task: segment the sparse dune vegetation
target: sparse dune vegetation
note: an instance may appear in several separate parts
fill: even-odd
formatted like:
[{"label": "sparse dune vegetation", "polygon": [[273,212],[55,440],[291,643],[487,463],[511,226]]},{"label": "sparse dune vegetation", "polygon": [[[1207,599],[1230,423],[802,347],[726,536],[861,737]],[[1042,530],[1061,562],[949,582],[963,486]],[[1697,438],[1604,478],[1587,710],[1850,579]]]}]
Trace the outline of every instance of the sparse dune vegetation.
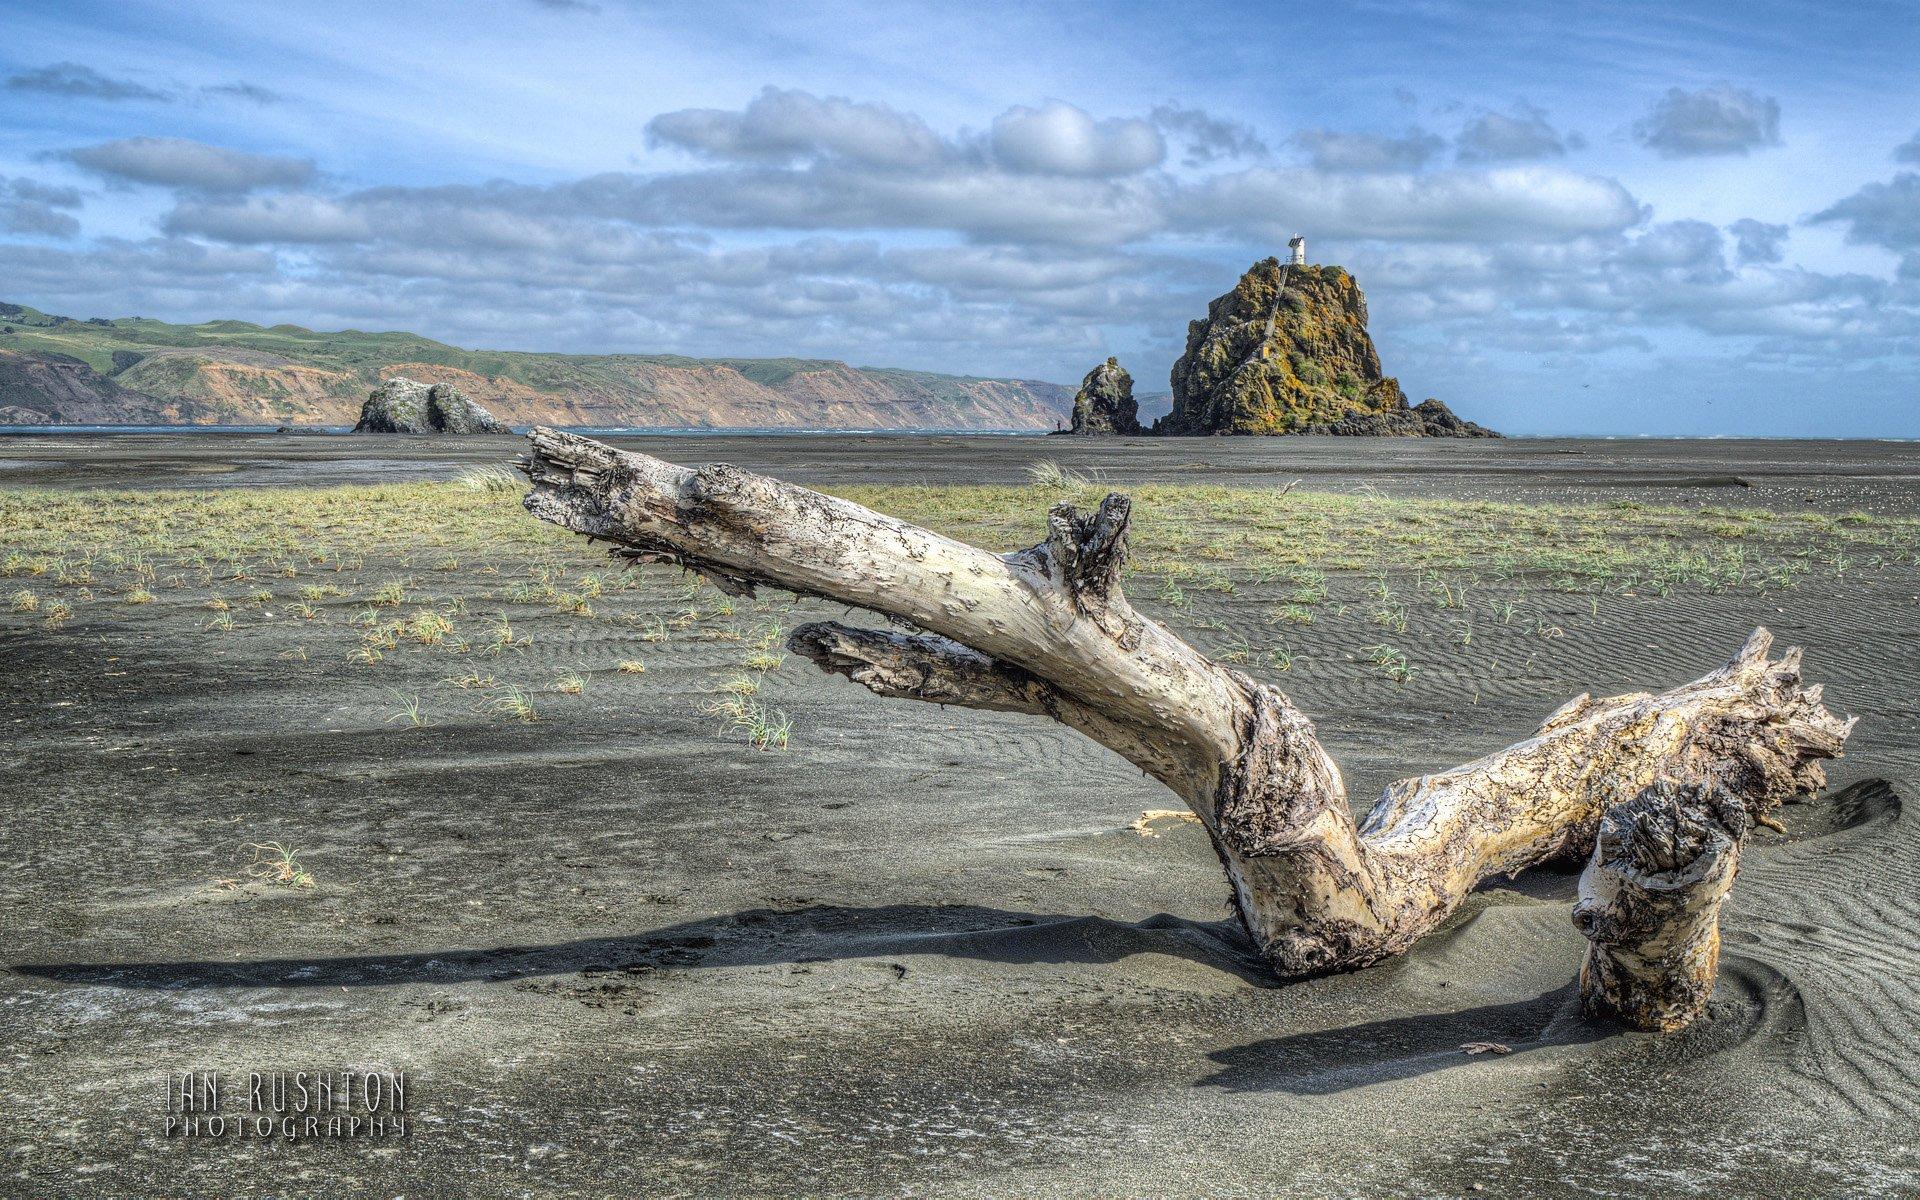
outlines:
[{"label": "sparse dune vegetation", "polygon": [[[787,743],[792,721],[755,698],[783,665],[787,599],[738,600],[670,570],[608,571],[560,534],[526,518],[501,467],[467,471],[452,483],[178,492],[0,490],[0,573],[13,583],[6,609],[50,628],[134,619],[166,621],[172,638],[237,637],[266,628],[298,642],[306,662],[336,661],[368,673],[353,686],[389,696],[399,680],[414,698],[509,687],[508,699],[457,705],[469,714],[564,720],[566,708],[541,713],[530,697],[538,691],[575,701],[589,692],[592,652],[566,653],[580,628],[591,641],[657,646],[683,640],[689,661],[708,663],[711,682],[693,695],[725,695],[724,723],[761,748]],[[1536,667],[1553,646],[1625,604],[1692,593],[1784,594],[1866,572],[1913,568],[1920,553],[1920,521],[1886,516],[1622,502],[1581,506],[1391,499],[1379,493],[1159,483],[1127,488],[1135,500],[1133,590],[1145,606],[1228,662],[1257,671],[1296,674],[1304,652],[1319,671],[1345,669],[1407,687],[1420,677],[1423,658],[1468,647],[1491,664]],[[834,490],[861,503],[980,545],[1016,548],[1039,539],[1044,501],[1094,501],[1108,489],[1095,475],[1040,460],[1025,486],[861,486]],[[647,687],[677,687],[628,653],[614,669]],[[498,665],[450,675],[438,662],[472,653]],[[166,618],[191,607],[212,612],[185,627]],[[260,579],[305,579],[280,597]]]}]

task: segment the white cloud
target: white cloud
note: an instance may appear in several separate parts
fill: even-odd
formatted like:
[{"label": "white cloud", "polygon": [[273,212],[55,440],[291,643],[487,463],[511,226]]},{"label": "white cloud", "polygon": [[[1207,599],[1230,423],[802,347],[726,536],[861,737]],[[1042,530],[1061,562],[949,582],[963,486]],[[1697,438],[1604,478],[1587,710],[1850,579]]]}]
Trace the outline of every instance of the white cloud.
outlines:
[{"label": "white cloud", "polygon": [[1249,124],[1216,116],[1201,109],[1162,104],[1154,108],[1148,118],[1165,134],[1182,144],[1185,151],[1184,162],[1188,167],[1201,167],[1225,159],[1255,159],[1268,157],[1272,152]]},{"label": "white cloud", "polygon": [[[1920,294],[1901,295],[1896,285],[1866,276],[1815,272],[1742,260],[1737,252],[1729,264],[1722,232],[1702,222],[1682,220],[1551,244],[1446,245],[1423,248],[1382,248],[1357,255],[1349,264],[1367,285],[1373,308],[1393,330],[1417,326],[1422,345],[1435,339],[1524,350],[1537,334],[1539,354],[1633,348],[1640,343],[1658,343],[1678,330],[1746,341],[1774,353],[1815,361],[1840,353],[1855,361],[1897,359],[1903,339],[1920,329]],[[1556,324],[1591,332],[1587,345],[1541,332]],[[1785,230],[1762,225],[1763,238]]]},{"label": "white cloud", "polygon": [[1614,257],[1615,262],[1658,270],[1679,271],[1698,277],[1717,278],[1725,273],[1722,231],[1707,223],[1695,220],[1681,220],[1651,225],[1624,246]]},{"label": "white cloud", "polygon": [[1690,93],[1673,87],[1653,106],[1652,110],[1632,127],[1636,139],[1664,157],[1677,158],[1749,154],[1753,149],[1780,144],[1778,101],[1726,83]]},{"label": "white cloud", "polygon": [[1849,242],[1878,246],[1902,255],[1902,274],[1920,277],[1920,173],[1900,172],[1891,181],[1871,183],[1808,219],[1815,223],[1839,223],[1847,226],[1846,237]]},{"label": "white cloud", "polygon": [[784,162],[798,159],[831,156],[869,165],[903,167],[932,165],[950,158],[954,150],[917,117],[880,104],[767,87],[742,110],[688,109],[658,115],[647,124],[648,135],[653,144],[674,146],[719,159]]},{"label": "white cloud", "polygon": [[563,204],[588,199],[596,212],[648,224],[734,229],[912,229],[952,231],[976,240],[1119,245],[1150,235],[1164,227],[1167,185],[1150,176],[1111,180],[1058,175],[1012,174],[991,167],[955,166],[921,172],[878,170],[823,162],[801,169],[745,168],[649,177],[598,177],[553,197]]},{"label": "white cloud", "polygon": [[1081,108],[1058,101],[1049,101],[1038,108],[1014,107],[994,120],[991,133],[993,159],[1003,167],[1018,172],[1094,177],[1125,176],[1158,167],[1165,157],[1165,145],[1157,129],[1147,121],[1135,119],[1096,120]]},{"label": "white cloud", "polygon": [[314,177],[314,165],[311,159],[253,154],[185,139],[165,137],[133,137],[66,151],[63,157],[82,168],[112,181],[217,193],[244,192],[265,187],[302,186]]},{"label": "white cloud", "polygon": [[77,208],[81,203],[80,193],[72,188],[48,185],[26,178],[0,176],[0,231],[22,235],[70,238],[80,233],[80,223],[70,213],[60,210]]},{"label": "white cloud", "polygon": [[1476,171],[1454,170],[1423,174],[1341,175],[1305,169],[1255,169],[1209,179],[1184,198],[1181,215],[1196,223],[1278,239],[1295,230],[1344,238],[1425,241],[1552,241],[1626,229],[1643,220],[1643,210],[1626,189],[1612,180],[1553,167],[1535,166]]},{"label": "white cloud", "polygon": [[1563,135],[1548,122],[1543,111],[1524,104],[1512,115],[1489,111],[1478,115],[1465,126],[1456,140],[1458,160],[1464,163],[1526,161],[1562,156],[1569,150],[1585,144],[1578,135]]},{"label": "white cloud", "polygon": [[250,198],[242,201],[188,202],[176,206],[163,220],[163,229],[170,234],[192,234],[236,244],[302,244],[352,241],[368,237],[372,228],[364,213],[338,201],[319,196],[297,193]]},{"label": "white cloud", "polygon": [[1749,218],[1735,222],[1727,228],[1736,238],[1736,260],[1742,264],[1756,264],[1777,263],[1784,257],[1784,245],[1789,235],[1789,229],[1786,225],[1765,223]]}]

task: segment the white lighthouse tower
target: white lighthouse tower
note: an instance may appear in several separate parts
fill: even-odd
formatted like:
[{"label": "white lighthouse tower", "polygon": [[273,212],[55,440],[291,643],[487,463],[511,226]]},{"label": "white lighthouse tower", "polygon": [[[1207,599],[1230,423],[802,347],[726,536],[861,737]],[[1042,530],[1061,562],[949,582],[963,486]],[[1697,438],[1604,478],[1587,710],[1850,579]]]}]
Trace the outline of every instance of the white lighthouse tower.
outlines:
[{"label": "white lighthouse tower", "polygon": [[1290,251],[1290,265],[1299,265],[1303,266],[1307,264],[1304,235],[1295,235],[1289,240],[1288,244]]}]

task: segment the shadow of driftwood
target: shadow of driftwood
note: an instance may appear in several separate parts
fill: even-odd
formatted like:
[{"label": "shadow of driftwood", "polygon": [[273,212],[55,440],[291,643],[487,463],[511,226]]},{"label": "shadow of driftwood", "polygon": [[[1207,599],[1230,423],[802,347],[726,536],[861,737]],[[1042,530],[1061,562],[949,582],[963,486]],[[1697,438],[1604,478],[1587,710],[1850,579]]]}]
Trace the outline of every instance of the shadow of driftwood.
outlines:
[{"label": "shadow of driftwood", "polygon": [[334,957],[129,963],[15,964],[21,974],[74,983],[152,989],[339,986],[343,987],[506,980],[597,971],[637,971],[762,965],[920,954],[1009,963],[1111,963],[1145,952],[1176,956],[1229,972],[1256,986],[1279,986],[1237,923],[1194,922],[1163,914],[1135,924],[1098,917],[1033,914],[978,906],[896,905],[868,907],[818,905],[788,910],[761,908],[676,925],[630,936],[595,938],[546,945]]},{"label": "shadow of driftwood", "polygon": [[1221,1069],[1200,1083],[1239,1092],[1278,1091],[1313,1095],[1330,1094],[1369,1084],[1405,1079],[1475,1061],[1462,1047],[1472,1043],[1497,1043],[1517,1055],[1547,1047],[1593,1042],[1620,1032],[1615,1025],[1583,1021],[1573,983],[1524,1001],[1448,1012],[1413,1015],[1328,1030],[1278,1037],[1215,1052],[1209,1056]]}]

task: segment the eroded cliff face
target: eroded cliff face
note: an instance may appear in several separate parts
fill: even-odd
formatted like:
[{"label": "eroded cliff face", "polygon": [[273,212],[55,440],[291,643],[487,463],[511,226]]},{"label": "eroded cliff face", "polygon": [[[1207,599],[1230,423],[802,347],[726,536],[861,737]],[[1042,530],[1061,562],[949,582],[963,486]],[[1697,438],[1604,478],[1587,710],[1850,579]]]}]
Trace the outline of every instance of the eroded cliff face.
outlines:
[{"label": "eroded cliff face", "polygon": [[1186,349],[1172,370],[1173,409],[1155,431],[1178,435],[1332,432],[1335,425],[1351,418],[1408,411],[1408,402],[1397,381],[1385,375],[1367,329],[1367,303],[1353,277],[1338,266],[1308,265],[1285,268],[1276,257],[1256,262],[1229,292],[1210,303],[1206,318],[1190,323]]},{"label": "eroded cliff face", "polygon": [[195,420],[196,409],[192,404],[166,400],[123,387],[79,358],[49,353],[32,354],[0,349],[0,424],[156,424]]},{"label": "eroded cliff face", "polygon": [[560,355],[465,351],[405,334],[319,333],[290,326],[267,328],[232,321],[185,327],[138,319],[78,321],[0,303],[0,423],[144,423],[353,425],[370,390],[395,377],[454,386],[510,425],[827,429],[1050,430],[1070,413],[1070,389],[1037,381],[966,378],[814,360],[711,360],[635,355]]},{"label": "eroded cliff face", "polygon": [[[441,364],[406,361],[380,365],[373,373],[328,370],[251,352],[176,351],[153,354],[111,379],[87,370],[93,402],[84,408],[60,399],[67,390],[35,387],[24,371],[0,377],[0,406],[12,405],[28,424],[34,409],[56,421],[114,422],[172,420],[195,423],[352,425],[370,388],[396,376],[456,386],[509,424],[662,427],[1049,429],[1067,410],[1065,387],[1021,381],[964,380],[936,390],[917,383],[909,372],[894,380],[845,366],[797,372],[772,385],[753,380],[731,365],[694,363],[683,366],[610,360],[545,388]],[[56,379],[63,371],[42,366],[34,378]]]},{"label": "eroded cliff face", "polygon": [[366,391],[354,373],[301,364],[273,354],[238,348],[210,351],[168,349],[137,355],[112,378],[121,387],[174,402],[188,415],[181,419],[193,423],[244,424],[347,424],[353,421]]}]

